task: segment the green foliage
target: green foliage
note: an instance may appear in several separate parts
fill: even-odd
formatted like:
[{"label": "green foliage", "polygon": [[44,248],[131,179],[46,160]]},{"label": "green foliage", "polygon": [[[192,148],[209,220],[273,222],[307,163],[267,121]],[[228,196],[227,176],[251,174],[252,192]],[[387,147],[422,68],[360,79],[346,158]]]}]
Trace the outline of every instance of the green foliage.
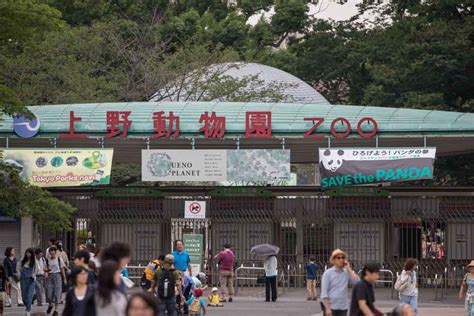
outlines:
[{"label": "green foliage", "polygon": [[5,210],[7,216],[18,217],[27,217],[31,216],[37,224],[42,226],[51,232],[57,232],[72,229],[70,217],[75,210],[71,205],[56,198],[49,192],[43,189],[29,184],[21,178],[17,169],[5,163],[0,163],[0,183],[2,188],[0,191],[0,208]]}]

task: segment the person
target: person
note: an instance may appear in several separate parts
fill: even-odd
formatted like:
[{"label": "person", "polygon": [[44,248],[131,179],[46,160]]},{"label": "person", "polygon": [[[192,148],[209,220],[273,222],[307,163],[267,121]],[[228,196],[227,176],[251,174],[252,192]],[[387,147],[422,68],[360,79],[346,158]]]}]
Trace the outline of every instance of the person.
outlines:
[{"label": "person", "polygon": [[71,278],[73,286],[69,288],[66,294],[65,307],[62,316],[83,316],[86,308],[86,304],[91,296],[93,296],[93,291],[92,287],[88,286],[89,270],[83,265],[77,265],[72,269],[71,274]]},{"label": "person", "polygon": [[316,286],[316,274],[318,269],[319,271],[319,267],[315,262],[315,260],[312,256],[309,260],[309,262],[306,266],[307,276],[306,274],[306,279],[308,295],[307,300],[312,300],[317,301]]},{"label": "person", "polygon": [[417,277],[415,269],[417,265],[417,260],[412,258],[408,258],[406,262],[404,268],[399,277],[400,283],[403,287],[399,292],[399,298],[401,302],[410,305],[416,315],[418,315],[417,307],[418,293],[417,281]]},{"label": "person", "polygon": [[141,285],[143,290],[145,291],[149,291],[153,280],[154,275],[158,268],[158,267],[162,266],[162,264],[164,261],[165,256],[164,255],[160,255],[157,259],[150,261],[145,268],[141,279]]},{"label": "person", "polygon": [[165,309],[169,316],[173,316],[175,311],[176,298],[175,297],[175,286],[176,288],[181,302],[184,302],[184,298],[182,290],[181,277],[178,271],[177,271],[172,268],[174,261],[173,255],[166,255],[164,262],[163,267],[158,267],[153,280],[151,287],[152,293],[155,293],[155,289],[157,290],[158,302],[158,315],[165,315]]},{"label": "person", "polygon": [[93,238],[93,233],[90,229],[87,234],[87,239],[85,240],[85,244],[88,245],[94,245],[92,246],[96,247],[96,241],[94,237]]},{"label": "person", "polygon": [[459,298],[462,299],[465,297],[465,305],[467,312],[467,316],[474,316],[474,260],[472,260],[467,267],[468,273],[464,277],[460,287]]},{"label": "person", "polygon": [[10,291],[7,291],[6,306],[9,307],[12,305],[12,301],[11,288],[15,290],[17,294],[17,303],[18,307],[24,306],[22,298],[22,295],[19,280],[20,282],[20,278],[17,271],[17,260],[15,256],[16,255],[14,247],[7,247],[5,251],[5,258],[3,264],[8,280],[10,288]]},{"label": "person", "polygon": [[350,316],[382,316],[383,314],[380,310],[375,307],[375,297],[374,293],[373,286],[378,279],[379,279],[380,265],[376,263],[369,263],[364,266],[362,270],[362,277],[363,279],[356,283],[354,287],[352,292],[352,296],[350,312]]},{"label": "person", "polygon": [[49,251],[50,247],[55,246],[56,240],[55,238],[50,238],[48,241],[48,246],[46,250],[46,259],[50,259],[50,253]]},{"label": "person", "polygon": [[100,253],[100,249],[95,247],[95,246],[90,244],[86,246],[88,251],[90,255],[89,264],[89,268],[97,273],[100,268],[100,261],[99,257]]},{"label": "person", "polygon": [[47,314],[50,314],[54,307],[53,315],[56,316],[58,315],[58,306],[61,301],[62,288],[63,284],[66,285],[65,263],[57,254],[57,249],[54,245],[49,248],[49,259],[46,259],[46,269],[45,273],[46,289],[46,296],[48,304]]},{"label": "person", "polygon": [[90,254],[87,250],[78,250],[74,255],[74,262],[75,266],[81,266],[85,268],[88,274],[88,277],[87,282],[88,286],[94,286],[96,278],[96,276],[95,271],[94,271],[89,268]]},{"label": "person", "polygon": [[[129,244],[122,242],[114,242],[103,250],[100,256],[101,262],[112,260],[118,263],[119,267],[119,271],[122,271],[128,264],[130,260],[130,248]],[[128,291],[128,289],[122,277],[120,282],[119,289],[122,293],[126,295]]]},{"label": "person", "polygon": [[186,301],[186,305],[188,305],[189,309],[189,316],[201,316],[202,314],[206,314],[205,303],[203,299],[201,297],[203,293],[201,289],[196,289],[193,296]]},{"label": "person", "polygon": [[56,241],[55,245],[57,249],[57,256],[61,258],[65,264],[66,268],[67,270],[69,266],[69,259],[67,254],[64,250],[63,247],[63,243],[60,241]]},{"label": "person", "polygon": [[156,302],[153,296],[149,293],[136,293],[131,296],[128,303],[126,310],[126,316],[156,316],[158,313],[158,307]]},{"label": "person", "polygon": [[[206,283],[206,276],[203,272],[199,272],[194,276],[185,275],[181,278],[182,288],[184,299],[186,302],[194,293],[194,289],[199,289],[203,291],[207,290],[208,286]],[[188,306],[184,303],[183,309],[183,313],[186,315],[188,312]],[[176,304],[181,304],[181,298],[177,297]]]},{"label": "person", "polygon": [[347,292],[349,281],[353,283],[359,281],[359,277],[357,275],[352,269],[348,260],[347,254],[340,249],[336,249],[332,253],[329,261],[333,266],[325,271],[322,277],[321,288],[321,305],[324,315],[329,316],[347,316],[347,312],[349,308],[349,302]]},{"label": "person", "polygon": [[184,245],[182,241],[183,240],[176,240],[174,243],[174,247],[175,249],[172,254],[174,258],[174,265],[177,270],[183,275],[188,269],[189,273],[189,276],[192,276],[192,270],[190,257],[188,253],[184,249]]},{"label": "person", "polygon": [[[87,305],[85,315],[110,316],[124,316],[127,303],[126,295],[119,289],[119,285],[121,284],[122,280],[120,273],[120,264],[113,260],[107,260],[102,262],[102,266],[98,275],[97,286],[95,294],[93,297],[93,303]],[[94,306],[94,310],[90,311],[91,306]]]},{"label": "person", "polygon": [[44,276],[45,274],[46,267],[46,263],[45,258],[44,258],[42,249],[38,248],[35,251],[36,262],[37,262],[38,269],[36,273],[35,292],[38,306],[43,306],[43,302],[45,302]]},{"label": "person", "polygon": [[4,310],[4,302],[6,295],[7,285],[8,287],[7,281],[8,283],[7,275],[4,268],[2,264],[0,264],[0,316],[3,316]]},{"label": "person", "polygon": [[78,250],[87,250],[87,248],[85,244],[80,244],[78,248]]},{"label": "person", "polygon": [[274,302],[277,300],[277,259],[275,255],[269,255],[266,259],[264,263],[265,275],[265,281],[266,289],[265,291],[266,297],[265,301],[268,302],[270,301],[270,295],[271,297],[271,301]]},{"label": "person", "polygon": [[22,299],[25,305],[26,309],[26,315],[30,315],[31,311],[34,292],[35,288],[36,274],[39,268],[38,269],[35,256],[35,252],[33,248],[28,248],[25,252],[24,256],[20,263],[20,283],[22,291]]},{"label": "person", "polygon": [[407,304],[401,304],[393,309],[388,315],[393,316],[413,316],[415,315],[412,308]]},{"label": "person", "polygon": [[228,292],[228,301],[233,302],[234,288],[233,282],[234,278],[234,267],[235,255],[231,248],[230,244],[224,244],[224,250],[218,253],[214,258],[218,262],[219,266],[219,275],[221,290],[222,297],[222,301],[225,302],[226,300],[226,292]]},{"label": "person", "polygon": [[208,298],[209,300],[208,306],[217,307],[223,307],[224,305],[220,303],[220,298],[219,296],[217,287],[213,287],[211,293]]}]

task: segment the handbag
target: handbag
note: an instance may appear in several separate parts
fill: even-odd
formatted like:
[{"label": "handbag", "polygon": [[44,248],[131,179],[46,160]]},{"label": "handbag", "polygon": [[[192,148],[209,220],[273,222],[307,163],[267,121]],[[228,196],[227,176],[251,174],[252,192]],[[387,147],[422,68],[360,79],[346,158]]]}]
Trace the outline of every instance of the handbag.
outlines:
[{"label": "handbag", "polygon": [[259,277],[258,277],[256,281],[257,284],[265,284],[266,282],[266,277],[267,276],[263,275]]},{"label": "handbag", "polygon": [[397,277],[396,283],[395,281],[394,289],[399,292],[401,292],[407,288],[408,284],[408,280],[407,280],[404,282],[402,282],[401,277],[402,277],[401,274]]}]

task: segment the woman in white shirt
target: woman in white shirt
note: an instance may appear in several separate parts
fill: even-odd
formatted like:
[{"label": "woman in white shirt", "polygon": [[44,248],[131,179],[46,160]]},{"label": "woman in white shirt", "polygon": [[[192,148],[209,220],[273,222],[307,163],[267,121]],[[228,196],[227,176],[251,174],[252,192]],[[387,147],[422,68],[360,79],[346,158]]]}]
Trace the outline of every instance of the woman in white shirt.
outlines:
[{"label": "woman in white shirt", "polygon": [[[96,316],[125,316],[125,314],[127,303],[127,299],[125,295],[119,291],[118,287],[121,282],[121,276],[118,263],[114,261],[105,261],[102,266],[98,276],[98,284],[94,298]],[[87,315],[91,315],[88,312]]]},{"label": "woman in white shirt", "polygon": [[271,296],[271,301],[274,302],[277,300],[277,259],[275,255],[272,255],[267,257],[264,263],[266,283],[266,302],[269,302]]},{"label": "woman in white shirt", "polygon": [[401,273],[400,277],[400,281],[402,286],[402,288],[399,293],[399,297],[401,302],[410,305],[414,311],[416,316],[418,314],[417,305],[418,293],[417,276],[415,271],[417,264],[417,260],[412,258],[408,258],[405,264],[404,269]]}]

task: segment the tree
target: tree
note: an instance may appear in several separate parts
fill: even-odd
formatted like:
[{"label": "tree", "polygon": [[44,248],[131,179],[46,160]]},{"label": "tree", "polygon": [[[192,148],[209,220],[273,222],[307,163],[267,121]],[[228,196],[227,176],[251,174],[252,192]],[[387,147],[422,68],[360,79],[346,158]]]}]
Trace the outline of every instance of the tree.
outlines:
[{"label": "tree", "polygon": [[75,210],[71,205],[52,196],[51,193],[43,189],[29,184],[21,178],[18,171],[14,166],[0,162],[0,183],[2,188],[0,191],[0,209],[4,209],[6,216],[19,217],[32,217],[38,225],[42,226],[50,232],[54,232],[73,229],[70,217]]}]

